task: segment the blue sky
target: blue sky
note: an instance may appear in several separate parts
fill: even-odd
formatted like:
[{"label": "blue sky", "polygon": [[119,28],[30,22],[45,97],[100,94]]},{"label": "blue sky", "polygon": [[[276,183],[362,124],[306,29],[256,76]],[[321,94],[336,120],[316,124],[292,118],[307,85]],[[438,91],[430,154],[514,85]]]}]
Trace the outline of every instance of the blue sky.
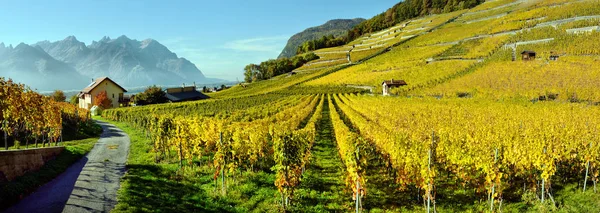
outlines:
[{"label": "blue sky", "polygon": [[79,40],[88,44],[105,36],[113,38],[123,35],[139,40],[152,38],[164,44],[172,51],[196,64],[206,76],[231,80],[242,79],[243,67],[250,63],[257,63],[272,58],[276,58],[285,45],[290,36],[309,27],[320,25],[331,19],[342,18],[369,18],[384,11],[400,0],[305,0],[299,1],[255,0],[237,1],[213,0],[184,1],[174,0],[104,0],[82,1],[61,0],[53,1],[3,0],[0,5],[0,42],[16,45],[22,42],[30,44],[43,40],[57,41],[73,34]]}]

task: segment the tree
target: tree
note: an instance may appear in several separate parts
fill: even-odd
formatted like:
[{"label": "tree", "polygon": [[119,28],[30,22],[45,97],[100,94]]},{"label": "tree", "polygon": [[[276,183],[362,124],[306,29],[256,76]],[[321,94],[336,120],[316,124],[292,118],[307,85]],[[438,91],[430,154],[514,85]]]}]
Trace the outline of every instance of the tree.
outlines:
[{"label": "tree", "polygon": [[243,69],[245,70],[244,77],[245,82],[249,82],[248,83],[261,79],[260,74],[260,66],[255,64],[249,64]]},{"label": "tree", "polygon": [[428,9],[431,8],[431,4],[432,4],[430,0],[423,0],[422,7],[423,8],[421,12],[421,15],[428,15],[429,12]]},{"label": "tree", "polygon": [[139,94],[138,95],[136,99],[137,103],[136,104],[144,105],[151,104],[165,103],[168,101],[166,97],[166,93],[162,90],[162,88],[155,85],[149,87],[143,92]]},{"label": "tree", "polygon": [[74,105],[78,105],[79,101],[79,99],[78,95],[74,95],[70,97],[70,101],[69,102]]},{"label": "tree", "polygon": [[55,101],[58,102],[64,102],[66,101],[66,97],[63,91],[59,90],[55,90],[50,97]]},{"label": "tree", "polygon": [[[265,61],[261,62],[260,65],[252,64],[247,65],[244,69],[244,80],[249,83],[261,80],[272,78],[272,77],[293,71],[293,70],[302,66],[306,63],[313,60],[320,59],[317,55],[313,53],[308,53],[303,56],[299,55],[289,58],[272,59]],[[322,38],[326,39],[329,37],[324,37]]]},{"label": "tree", "polygon": [[108,109],[112,107],[112,100],[108,98],[106,91],[103,91],[97,94],[94,100],[94,105],[96,105],[103,108],[104,109]]},{"label": "tree", "polygon": [[309,53],[304,56],[304,61],[306,62],[319,59],[319,55],[318,57],[315,53]]}]

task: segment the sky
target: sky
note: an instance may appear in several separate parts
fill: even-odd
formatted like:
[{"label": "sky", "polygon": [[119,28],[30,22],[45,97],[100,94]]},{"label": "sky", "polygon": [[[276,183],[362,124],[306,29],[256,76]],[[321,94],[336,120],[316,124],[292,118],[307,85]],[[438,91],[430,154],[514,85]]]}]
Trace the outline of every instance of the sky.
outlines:
[{"label": "sky", "polygon": [[398,0],[234,0],[198,0],[194,1],[172,0],[59,0],[52,1],[42,0],[1,0],[0,5],[0,41],[15,46],[20,43],[32,44],[42,40],[57,41],[72,35],[89,45],[93,41],[99,40],[104,36],[115,38],[124,35],[132,39],[143,40],[149,38],[157,40],[179,56],[191,60],[207,77],[231,80],[243,80],[243,69],[245,65],[262,61],[277,57],[291,36],[307,28],[320,25],[331,19],[370,18],[393,6]]}]

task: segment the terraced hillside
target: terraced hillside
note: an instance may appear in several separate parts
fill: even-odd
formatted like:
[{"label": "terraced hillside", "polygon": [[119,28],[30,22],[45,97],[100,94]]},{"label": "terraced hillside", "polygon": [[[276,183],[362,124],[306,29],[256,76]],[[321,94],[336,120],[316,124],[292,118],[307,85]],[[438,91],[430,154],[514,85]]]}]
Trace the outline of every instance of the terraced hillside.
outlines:
[{"label": "terraced hillside", "polygon": [[[380,92],[381,82],[388,79],[405,79],[409,86],[394,90],[394,94],[405,94],[418,88],[430,87],[471,72],[478,73],[478,70],[494,70],[498,66],[512,67],[529,66],[520,64],[520,53],[525,50],[536,51],[538,61],[548,61],[551,54],[566,56],[566,61],[560,60],[559,64],[566,63],[572,58],[585,57],[589,59],[577,59],[577,63],[586,63],[587,67],[594,66],[594,58],[598,53],[599,34],[597,29],[600,11],[600,3],[596,1],[520,1],[499,0],[487,2],[469,11],[459,11],[452,14],[437,15],[417,20],[407,21],[407,27],[400,30],[384,30],[384,34],[392,32],[406,33],[412,29],[420,29],[421,33],[408,39],[402,40],[386,49],[389,53],[379,55],[371,59],[315,80],[303,84],[306,85],[362,85],[376,87]],[[428,22],[432,20],[437,29],[426,31],[431,25],[423,29],[414,23]],[[332,52],[331,49],[315,51],[318,55],[320,51]],[[365,40],[356,40],[354,44],[360,44]],[[557,63],[548,63],[552,68]],[[493,60],[496,63],[486,63]],[[567,84],[576,82],[563,82]]]},{"label": "terraced hillside", "polygon": [[359,62],[373,55],[384,52],[389,48],[399,43],[407,40],[416,36],[428,32],[455,17],[465,11],[457,11],[457,12],[433,16],[409,21],[402,23],[385,30],[363,36],[353,41],[346,45],[338,47],[322,49],[313,52],[321,58],[306,64],[298,70],[306,69],[310,69],[328,67],[344,64],[350,64]]}]

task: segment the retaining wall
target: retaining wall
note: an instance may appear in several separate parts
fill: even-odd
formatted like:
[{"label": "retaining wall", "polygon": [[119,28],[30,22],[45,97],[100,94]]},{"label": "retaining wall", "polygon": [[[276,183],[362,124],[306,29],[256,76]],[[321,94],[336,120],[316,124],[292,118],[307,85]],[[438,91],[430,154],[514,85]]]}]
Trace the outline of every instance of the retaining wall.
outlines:
[{"label": "retaining wall", "polygon": [[33,171],[39,170],[44,164],[53,159],[57,156],[63,151],[64,151],[64,147],[50,147],[48,148],[43,148],[22,150],[0,151],[0,182],[12,181],[18,177],[23,175],[28,172]]}]

